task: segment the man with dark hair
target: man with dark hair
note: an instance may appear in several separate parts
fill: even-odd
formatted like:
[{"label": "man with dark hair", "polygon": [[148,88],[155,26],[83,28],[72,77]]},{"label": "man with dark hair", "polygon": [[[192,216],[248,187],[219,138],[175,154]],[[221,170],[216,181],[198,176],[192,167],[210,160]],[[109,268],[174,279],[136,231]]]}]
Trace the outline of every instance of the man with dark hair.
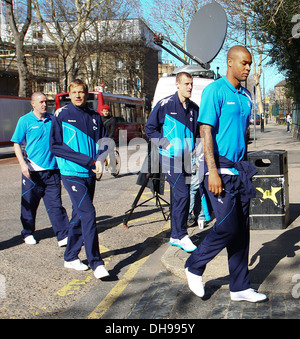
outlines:
[{"label": "man with dark hair", "polygon": [[[66,246],[69,226],[69,221],[66,211],[62,205],[61,196],[61,180],[60,175],[54,154],[50,153],[49,144],[50,131],[53,115],[47,112],[47,98],[42,92],[34,92],[31,98],[32,111],[20,118],[18,122],[14,133],[11,140],[14,144],[15,153],[20,165],[22,174],[21,222],[23,226],[22,235],[25,243],[31,245],[35,245],[36,241],[34,235],[37,209],[42,198],[44,202],[47,212],[60,247]],[[25,143],[25,153],[24,155],[20,146]]]},{"label": "man with dark hair", "polygon": [[95,217],[96,218],[93,200],[95,189],[95,173],[101,173],[102,169],[102,164],[106,155],[99,147],[98,143],[105,135],[103,126],[100,115],[86,105],[88,93],[88,88],[83,81],[77,79],[72,81],[69,87],[69,94],[71,103],[58,110],[55,114],[52,125],[50,141],[50,149],[57,157],[57,161],[61,172],[63,184],[68,192],[72,202],[73,208],[72,218],[70,222],[70,230],[68,236],[68,244],[64,256],[66,268],[72,268],[76,270],[87,270],[88,266],[81,262],[78,256],[82,246],[84,244],[88,262],[94,272],[95,278],[102,278],[109,275],[100,256],[98,236]]},{"label": "man with dark hair", "polygon": [[102,121],[105,128],[107,132],[107,138],[113,139],[114,137],[115,132],[116,128],[116,119],[115,117],[111,115],[111,111],[109,105],[103,105],[102,110],[103,118],[102,116]]},{"label": "man with dark hair", "polygon": [[255,291],[251,288],[248,267],[249,241],[249,202],[255,195],[255,189],[251,182],[251,177],[256,173],[256,169],[246,160],[246,132],[249,125],[252,103],[249,91],[241,86],[241,82],[246,80],[250,72],[252,57],[248,50],[242,46],[234,46],[229,50],[227,58],[227,74],[205,88],[202,95],[199,114],[200,132],[204,144],[205,166],[205,178],[204,182],[205,192],[208,196],[212,205],[216,218],[216,222],[213,228],[201,243],[197,250],[193,252],[186,262],[186,273],[190,289],[199,297],[203,297],[205,292],[203,287],[202,276],[206,266],[222,249],[227,248],[230,279],[230,295],[232,300],[238,301],[243,300],[253,302],[258,302],[266,300],[266,296]]},{"label": "man with dark hair", "polygon": [[107,159],[108,163],[108,167],[110,170],[112,175],[114,175],[116,168],[115,148],[115,144],[114,137],[116,129],[116,119],[111,113],[111,111],[109,105],[105,104],[102,108],[102,115],[103,113],[102,120],[103,124],[106,131],[108,140],[107,139],[108,147],[108,154]]},{"label": "man with dark hair", "polygon": [[189,238],[187,230],[187,222],[189,207],[191,167],[191,154],[196,145],[196,139],[199,135],[199,130],[197,121],[198,117],[198,107],[194,102],[190,100],[192,94],[193,84],[193,77],[188,73],[182,72],[177,74],[176,79],[177,92],[170,96],[159,101],[151,113],[145,126],[145,130],[148,137],[159,149],[162,171],[164,172],[172,190],[171,236],[169,243],[174,246],[178,246],[187,252],[195,251],[196,247]]}]

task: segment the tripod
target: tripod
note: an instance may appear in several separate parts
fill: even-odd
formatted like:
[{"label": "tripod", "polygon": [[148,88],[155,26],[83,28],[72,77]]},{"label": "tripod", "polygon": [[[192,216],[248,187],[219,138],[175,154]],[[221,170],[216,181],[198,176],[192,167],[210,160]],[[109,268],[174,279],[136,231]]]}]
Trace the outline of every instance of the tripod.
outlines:
[{"label": "tripod", "polygon": [[[148,156],[148,174],[147,172],[143,181],[140,189],[132,205],[131,209],[130,209],[124,213],[128,215],[123,219],[123,228],[129,228],[128,223],[133,213],[135,208],[139,207],[145,204],[155,198],[156,205],[161,211],[163,215],[165,221],[169,220],[171,213],[171,208],[171,204],[169,203],[159,195],[159,192],[163,191],[164,183],[165,179],[161,174],[161,169],[159,165],[159,173],[155,174],[151,173],[151,157],[150,142],[148,145],[148,154],[145,160],[147,160]],[[145,188],[147,187],[149,183],[153,183],[153,196],[145,201],[139,204],[138,203],[143,193]],[[161,201],[165,202],[170,208],[170,213],[167,215],[164,210]],[[170,190],[170,200],[172,195]]]}]

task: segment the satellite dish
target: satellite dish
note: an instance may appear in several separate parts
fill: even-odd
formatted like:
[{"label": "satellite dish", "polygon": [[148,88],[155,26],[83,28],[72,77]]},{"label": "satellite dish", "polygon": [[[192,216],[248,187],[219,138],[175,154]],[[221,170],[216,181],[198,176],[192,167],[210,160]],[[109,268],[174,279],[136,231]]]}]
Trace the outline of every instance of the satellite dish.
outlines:
[{"label": "satellite dish", "polygon": [[190,54],[199,59],[204,63],[210,63],[218,54],[224,43],[227,31],[227,18],[223,7],[214,1],[202,7],[194,16],[188,30],[187,37],[187,49]]}]

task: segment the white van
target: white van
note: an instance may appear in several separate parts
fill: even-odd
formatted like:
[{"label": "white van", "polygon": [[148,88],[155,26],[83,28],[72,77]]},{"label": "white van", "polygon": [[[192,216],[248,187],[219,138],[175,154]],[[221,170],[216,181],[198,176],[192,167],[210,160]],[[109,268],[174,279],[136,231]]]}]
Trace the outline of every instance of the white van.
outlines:
[{"label": "white van", "polygon": [[214,76],[214,71],[207,70],[198,65],[188,65],[175,69],[172,76],[164,76],[160,78],[157,84],[152,104],[152,109],[154,108],[158,101],[169,96],[173,94],[177,91],[176,84],[176,74],[180,72],[185,72],[190,73],[193,77],[193,88],[191,100],[195,102],[198,106],[200,105],[201,97],[203,91],[206,86],[214,81],[215,81]]}]

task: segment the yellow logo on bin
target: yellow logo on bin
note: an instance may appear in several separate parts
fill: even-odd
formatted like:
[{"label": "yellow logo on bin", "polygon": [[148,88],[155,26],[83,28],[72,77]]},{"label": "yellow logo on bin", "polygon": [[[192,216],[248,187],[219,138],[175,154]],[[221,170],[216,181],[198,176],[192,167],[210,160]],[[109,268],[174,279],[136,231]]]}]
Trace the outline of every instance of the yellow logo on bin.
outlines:
[{"label": "yellow logo on bin", "polygon": [[275,187],[271,186],[271,190],[265,190],[265,192],[262,188],[258,187],[256,189],[263,194],[262,199],[264,200],[269,199],[273,201],[274,203],[278,204],[278,201],[276,197],[276,193],[280,191],[283,188],[281,187]]}]

